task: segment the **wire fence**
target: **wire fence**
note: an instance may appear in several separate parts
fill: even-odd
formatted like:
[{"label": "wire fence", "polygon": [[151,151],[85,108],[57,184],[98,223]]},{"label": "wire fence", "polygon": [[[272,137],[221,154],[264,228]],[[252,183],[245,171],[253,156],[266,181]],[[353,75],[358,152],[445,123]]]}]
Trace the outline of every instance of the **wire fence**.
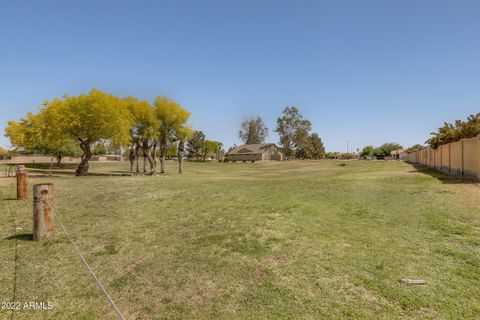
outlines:
[{"label": "wire fence", "polygon": [[91,275],[92,275],[97,284],[115,311],[117,315],[120,320],[125,320],[125,317],[117,306],[105,287],[97,276],[94,271],[89,264],[72,238],[61,221],[57,214],[55,210],[53,212],[54,216],[72,245],[75,251],[78,256],[82,261]]},{"label": "wire fence", "polygon": [[[53,209],[53,214],[57,222],[70,242],[74,249],[76,254],[80,258],[102,292],[114,310],[120,320],[125,320],[124,316],[105,287],[100,280],[86,259],[60,219],[56,211]],[[16,300],[17,287],[18,249],[18,241],[16,237],[17,231],[17,227],[15,219],[15,214],[9,200],[8,203],[10,214],[13,220],[13,229],[15,241],[15,249],[14,280],[12,296],[12,301]],[[0,164],[0,172],[6,176],[15,176],[15,165],[10,165]],[[15,320],[15,309],[12,309],[10,320]],[[10,186],[10,193],[13,193],[15,184],[13,182]]]}]

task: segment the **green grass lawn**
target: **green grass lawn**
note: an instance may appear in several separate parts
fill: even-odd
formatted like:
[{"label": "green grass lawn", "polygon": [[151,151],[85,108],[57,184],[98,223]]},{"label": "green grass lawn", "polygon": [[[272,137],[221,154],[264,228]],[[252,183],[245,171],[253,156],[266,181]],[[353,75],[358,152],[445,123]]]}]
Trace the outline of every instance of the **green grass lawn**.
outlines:
[{"label": "green grass lawn", "polygon": [[[165,176],[105,177],[101,176],[83,177],[64,176],[31,178],[30,183],[53,182],[55,186],[55,207],[64,224],[125,315],[130,319],[480,319],[480,187],[445,177],[430,170],[418,172],[412,165],[401,162],[382,162],[296,161],[259,163],[186,163],[184,175],[176,174],[175,162],[169,162]],[[0,301],[52,301],[55,307],[48,311],[16,311],[15,319],[115,319],[115,314],[57,224],[55,238],[37,243],[29,240],[32,228],[32,201],[9,200],[15,196],[13,179],[3,178],[0,183]],[[92,163],[91,172],[114,172],[128,170],[128,163],[104,164]],[[416,286],[399,283],[402,278],[425,279],[428,285]],[[0,310],[0,319],[10,319],[10,311]]]}]

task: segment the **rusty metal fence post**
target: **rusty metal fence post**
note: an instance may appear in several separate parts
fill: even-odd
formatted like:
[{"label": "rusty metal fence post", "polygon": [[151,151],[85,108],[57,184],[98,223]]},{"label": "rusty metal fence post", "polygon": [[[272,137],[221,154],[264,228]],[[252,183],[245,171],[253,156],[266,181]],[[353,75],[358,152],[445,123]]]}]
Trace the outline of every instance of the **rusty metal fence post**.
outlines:
[{"label": "rusty metal fence post", "polygon": [[36,241],[44,240],[50,238],[53,234],[54,225],[53,198],[53,183],[45,183],[43,184],[35,184],[33,187],[33,240]]},{"label": "rusty metal fence post", "polygon": [[17,200],[24,200],[27,198],[27,194],[28,178],[27,171],[24,165],[19,165],[16,167],[16,171],[17,191]]}]

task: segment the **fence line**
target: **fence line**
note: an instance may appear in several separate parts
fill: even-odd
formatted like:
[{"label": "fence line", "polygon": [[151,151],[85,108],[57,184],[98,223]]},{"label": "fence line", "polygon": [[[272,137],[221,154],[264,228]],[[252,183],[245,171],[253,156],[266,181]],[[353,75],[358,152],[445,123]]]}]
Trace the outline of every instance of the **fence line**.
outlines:
[{"label": "fence line", "polygon": [[480,180],[480,136],[475,137],[475,138],[463,139],[459,141],[439,146],[437,149],[429,148],[421,148],[409,153],[407,159],[408,162],[420,164],[437,169],[448,174],[459,176],[470,179],[475,179]]},{"label": "fence line", "polygon": [[75,250],[75,251],[82,261],[88,270],[90,274],[91,274],[102,291],[115,311],[117,315],[120,320],[126,320],[122,313],[117,306],[105,287],[101,282],[87,261],[74,241],[68,232],[58,216],[54,209],[53,214],[59,224],[67,237],[71,243]]}]

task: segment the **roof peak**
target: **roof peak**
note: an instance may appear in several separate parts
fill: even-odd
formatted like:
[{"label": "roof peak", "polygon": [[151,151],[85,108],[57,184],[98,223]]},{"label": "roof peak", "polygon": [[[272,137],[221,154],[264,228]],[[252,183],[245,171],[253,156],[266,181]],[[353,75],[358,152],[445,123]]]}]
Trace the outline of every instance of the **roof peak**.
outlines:
[{"label": "roof peak", "polygon": [[243,154],[248,153],[253,154],[262,153],[264,148],[272,145],[278,148],[274,143],[267,143],[263,144],[244,144],[236,147],[226,154],[242,153]]}]

